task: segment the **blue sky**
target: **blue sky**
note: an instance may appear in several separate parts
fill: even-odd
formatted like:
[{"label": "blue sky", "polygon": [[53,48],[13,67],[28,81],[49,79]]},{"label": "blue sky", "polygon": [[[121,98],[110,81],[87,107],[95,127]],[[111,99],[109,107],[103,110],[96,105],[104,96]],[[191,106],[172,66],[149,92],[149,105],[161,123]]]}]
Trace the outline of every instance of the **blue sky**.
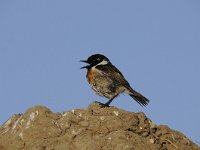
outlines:
[{"label": "blue sky", "polygon": [[135,89],[150,99],[150,104],[144,108],[141,107],[128,96],[123,94],[114,100],[113,105],[125,110],[137,112],[142,111],[157,124],[167,124],[171,128],[182,132],[196,143],[200,143],[200,121],[199,117],[200,111],[200,96],[199,92],[200,78],[200,16],[199,1],[183,1],[179,0],[175,1],[120,1],[112,0],[108,1],[104,0],[98,1],[91,0],[79,1],[68,1],[62,0],[58,1],[46,0],[41,1],[37,0],[33,1],[26,0],[16,1],[1,0],[0,5],[0,99],[0,123],[3,123],[14,114],[22,113],[27,109],[36,105],[43,105],[50,108],[53,112],[60,112],[76,108],[85,108],[94,100],[104,102],[108,100],[98,96],[91,90],[85,78],[86,70],[78,69],[84,65],[78,61],[84,59],[93,54],[98,53],[106,55],[114,65],[118,67],[133,87]]}]

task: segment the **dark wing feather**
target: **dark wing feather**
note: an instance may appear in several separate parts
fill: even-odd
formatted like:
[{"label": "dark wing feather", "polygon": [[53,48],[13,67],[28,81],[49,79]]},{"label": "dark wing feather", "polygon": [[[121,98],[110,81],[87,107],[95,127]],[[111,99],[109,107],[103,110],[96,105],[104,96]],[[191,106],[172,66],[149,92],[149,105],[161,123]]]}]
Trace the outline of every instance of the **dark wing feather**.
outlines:
[{"label": "dark wing feather", "polygon": [[126,80],[123,75],[115,66],[110,63],[106,65],[100,65],[95,67],[100,70],[105,74],[103,75],[105,75],[113,80],[115,80],[118,84],[123,85],[125,85],[130,86],[128,82]]},{"label": "dark wing feather", "polygon": [[105,75],[109,77],[110,79],[115,80],[115,83],[119,84],[117,85],[121,85],[125,87],[127,87],[125,88],[129,91],[128,93],[132,98],[142,106],[146,106],[149,102],[149,100],[141,94],[136,91],[133,89],[131,87],[127,80],[125,79],[123,75],[115,66],[110,63],[106,65],[101,66],[103,65],[96,66],[97,69],[101,70],[104,74]]}]

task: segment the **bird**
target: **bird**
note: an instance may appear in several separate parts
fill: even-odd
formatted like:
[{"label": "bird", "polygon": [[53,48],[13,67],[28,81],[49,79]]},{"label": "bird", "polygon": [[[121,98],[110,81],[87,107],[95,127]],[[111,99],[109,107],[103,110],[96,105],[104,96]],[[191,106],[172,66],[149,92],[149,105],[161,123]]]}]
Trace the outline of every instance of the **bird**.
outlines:
[{"label": "bird", "polygon": [[106,103],[102,104],[104,105],[102,106],[109,107],[110,103],[119,95],[122,93],[126,93],[131,96],[134,100],[142,106],[146,106],[149,102],[149,100],[141,94],[132,88],[124,76],[110,61],[107,57],[101,54],[96,54],[89,56],[87,60],[81,60],[79,61],[89,64],[80,68],[81,69],[87,68],[87,72],[86,77],[90,85],[95,92],[100,96],[101,96],[105,97],[109,99]]}]

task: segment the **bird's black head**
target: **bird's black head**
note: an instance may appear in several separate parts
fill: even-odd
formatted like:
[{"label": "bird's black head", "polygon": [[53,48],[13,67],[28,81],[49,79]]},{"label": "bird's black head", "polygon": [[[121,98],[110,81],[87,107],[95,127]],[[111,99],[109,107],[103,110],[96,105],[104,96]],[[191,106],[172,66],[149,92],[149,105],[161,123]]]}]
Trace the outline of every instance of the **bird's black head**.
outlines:
[{"label": "bird's black head", "polygon": [[106,56],[99,54],[93,54],[95,55],[91,55],[87,60],[81,60],[81,62],[84,62],[90,64],[81,68],[81,69],[85,68],[89,69],[94,66],[101,65],[105,65],[111,62],[109,60]]}]

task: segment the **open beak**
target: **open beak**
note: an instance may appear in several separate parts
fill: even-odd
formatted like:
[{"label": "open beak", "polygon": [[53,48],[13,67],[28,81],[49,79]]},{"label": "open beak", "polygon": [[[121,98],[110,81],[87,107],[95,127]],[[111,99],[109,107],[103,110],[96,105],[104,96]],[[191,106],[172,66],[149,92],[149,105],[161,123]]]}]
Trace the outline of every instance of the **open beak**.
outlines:
[{"label": "open beak", "polygon": [[[79,69],[89,68],[88,67],[90,66],[88,65],[86,66],[84,66]],[[80,60],[80,62],[89,63],[85,60]]]}]

